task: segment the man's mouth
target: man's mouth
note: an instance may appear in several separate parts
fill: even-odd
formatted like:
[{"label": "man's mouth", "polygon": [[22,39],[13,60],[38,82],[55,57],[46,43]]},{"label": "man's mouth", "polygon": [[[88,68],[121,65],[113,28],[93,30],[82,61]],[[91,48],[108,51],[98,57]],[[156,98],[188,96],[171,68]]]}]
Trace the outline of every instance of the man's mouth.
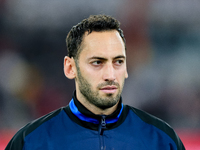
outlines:
[{"label": "man's mouth", "polygon": [[116,86],[112,85],[110,86],[105,86],[99,89],[103,92],[106,93],[115,93],[116,92],[118,88]]}]

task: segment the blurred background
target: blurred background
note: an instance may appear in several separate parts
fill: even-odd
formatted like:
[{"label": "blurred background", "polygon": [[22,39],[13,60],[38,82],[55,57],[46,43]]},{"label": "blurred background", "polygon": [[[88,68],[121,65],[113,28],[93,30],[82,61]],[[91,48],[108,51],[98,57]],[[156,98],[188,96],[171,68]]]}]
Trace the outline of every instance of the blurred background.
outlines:
[{"label": "blurred background", "polygon": [[127,41],[127,62],[129,77],[126,81],[123,93],[123,102],[146,111],[168,122],[177,132],[186,146],[187,150],[200,150],[200,60],[200,0],[194,0],[190,1],[186,0],[123,0],[83,0],[85,1],[74,0],[0,0],[0,149],[3,149],[10,139],[19,129],[30,121],[39,117],[55,109],[68,104],[75,88],[73,80],[69,80],[64,76],[63,69],[63,63],[64,57],[67,53],[65,42],[66,35],[73,26],[90,15],[99,14],[105,14],[113,16],[119,20]]}]

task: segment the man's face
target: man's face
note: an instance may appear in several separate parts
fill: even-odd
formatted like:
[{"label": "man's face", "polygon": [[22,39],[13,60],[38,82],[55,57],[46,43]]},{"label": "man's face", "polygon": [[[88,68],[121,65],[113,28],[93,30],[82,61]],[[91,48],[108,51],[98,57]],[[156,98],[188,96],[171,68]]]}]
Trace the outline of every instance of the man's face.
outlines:
[{"label": "man's face", "polygon": [[77,76],[76,77],[76,89],[79,94],[78,98],[82,98],[86,101],[93,105],[97,106],[98,108],[103,109],[109,108],[113,106],[118,103],[123,87],[125,78],[129,77],[128,76],[126,66],[126,60],[125,47],[123,42],[118,32],[113,30],[114,31],[97,32],[93,32],[89,34],[85,34],[81,47],[82,49],[79,56],[78,61],[76,61]]}]

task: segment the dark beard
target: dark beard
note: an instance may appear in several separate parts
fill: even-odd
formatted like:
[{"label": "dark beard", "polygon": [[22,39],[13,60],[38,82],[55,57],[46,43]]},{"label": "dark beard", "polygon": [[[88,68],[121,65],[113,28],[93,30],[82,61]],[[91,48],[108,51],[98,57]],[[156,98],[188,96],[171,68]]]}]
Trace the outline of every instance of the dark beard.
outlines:
[{"label": "dark beard", "polygon": [[[77,81],[79,86],[79,89],[81,93],[86,99],[88,102],[103,110],[110,108],[116,104],[117,104],[120,99],[120,96],[122,91],[120,90],[117,95],[117,96],[114,97],[113,94],[106,94],[106,96],[107,97],[103,98],[99,95],[98,91],[92,91],[92,89],[90,84],[81,74],[80,69],[81,68],[77,67],[77,71],[78,75]],[[100,84],[99,84],[97,88],[99,89],[104,86],[109,85],[114,85],[118,87],[118,89],[120,89],[120,85],[118,83],[111,81],[105,81],[104,83]]]}]

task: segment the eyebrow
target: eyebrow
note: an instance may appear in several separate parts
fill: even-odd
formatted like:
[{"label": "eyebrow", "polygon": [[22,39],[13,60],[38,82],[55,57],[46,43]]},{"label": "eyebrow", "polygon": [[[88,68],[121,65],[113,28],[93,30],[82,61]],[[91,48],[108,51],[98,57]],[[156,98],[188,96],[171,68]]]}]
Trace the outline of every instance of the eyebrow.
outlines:
[{"label": "eyebrow", "polygon": [[118,55],[120,56],[117,56],[113,59],[116,59],[121,58],[126,59],[126,56],[122,55]]},{"label": "eyebrow", "polygon": [[[95,59],[102,60],[107,60],[107,58],[96,56],[92,56],[94,57],[89,58],[89,60]],[[113,58],[116,59],[122,58],[125,59],[126,57],[124,55],[120,55]]]}]

